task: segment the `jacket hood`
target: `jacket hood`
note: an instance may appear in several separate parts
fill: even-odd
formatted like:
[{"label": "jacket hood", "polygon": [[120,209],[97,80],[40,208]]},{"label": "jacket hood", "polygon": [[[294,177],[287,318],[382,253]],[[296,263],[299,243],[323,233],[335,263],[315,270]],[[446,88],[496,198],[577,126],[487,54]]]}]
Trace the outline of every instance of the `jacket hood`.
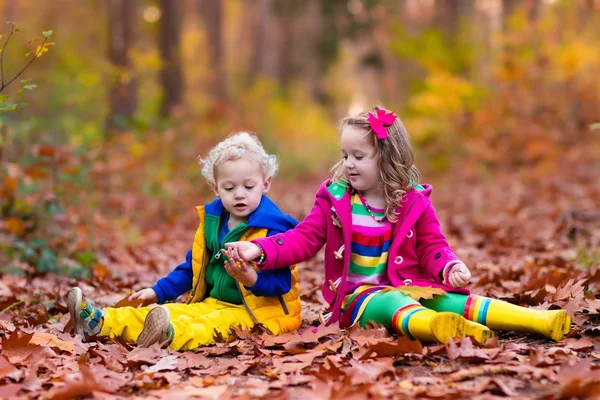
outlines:
[{"label": "jacket hood", "polygon": [[[273,230],[279,232],[284,232],[295,227],[298,223],[295,219],[288,215],[283,213],[272,200],[269,199],[266,195],[262,195],[261,201],[257,209],[250,214],[247,223],[250,228],[265,228],[269,230]],[[220,217],[225,210],[221,199],[218,198],[213,201],[205,205],[204,209],[206,214]]]}]

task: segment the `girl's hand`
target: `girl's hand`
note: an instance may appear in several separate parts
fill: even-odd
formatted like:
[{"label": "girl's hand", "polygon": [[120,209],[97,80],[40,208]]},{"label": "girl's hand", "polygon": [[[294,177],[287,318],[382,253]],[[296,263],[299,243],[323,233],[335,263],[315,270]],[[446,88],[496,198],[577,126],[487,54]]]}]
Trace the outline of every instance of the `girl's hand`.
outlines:
[{"label": "girl's hand", "polygon": [[229,275],[236,279],[239,282],[247,287],[252,287],[256,282],[258,278],[258,274],[249,263],[240,257],[237,249],[230,247],[226,250],[221,250],[223,254],[227,256],[229,259],[224,261],[224,266]]},{"label": "girl's hand", "polygon": [[[245,241],[240,241],[236,242],[225,243],[224,247],[228,249],[233,248],[236,252],[239,259],[249,262],[254,260],[260,257],[261,251],[259,247],[253,243]],[[224,253],[222,253],[230,257],[225,251]]]},{"label": "girl's hand", "polygon": [[129,300],[133,300],[140,299],[144,300],[143,304],[144,306],[152,304],[157,302],[158,298],[156,292],[151,288],[145,288],[133,294],[129,297]]},{"label": "girl's hand", "polygon": [[460,288],[464,287],[468,284],[471,277],[471,274],[467,266],[463,263],[459,263],[451,266],[450,271],[448,275],[448,282],[452,288]]}]

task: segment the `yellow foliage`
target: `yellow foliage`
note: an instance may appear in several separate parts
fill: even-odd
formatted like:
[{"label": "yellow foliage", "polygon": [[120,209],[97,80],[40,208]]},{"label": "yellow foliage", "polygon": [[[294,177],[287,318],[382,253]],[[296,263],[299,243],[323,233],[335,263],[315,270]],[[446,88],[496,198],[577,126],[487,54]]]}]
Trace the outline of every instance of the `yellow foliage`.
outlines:
[{"label": "yellow foliage", "polygon": [[327,169],[336,159],[338,152],[338,134],[335,126],[323,108],[311,100],[307,93],[306,88],[300,85],[292,88],[289,97],[278,95],[275,83],[266,79],[260,79],[248,91],[241,96],[243,109],[244,121],[249,129],[254,130],[267,148],[275,153],[279,158],[283,174],[289,177],[295,177],[317,173]]},{"label": "yellow foliage", "polygon": [[425,83],[426,89],[412,98],[409,104],[411,108],[422,113],[436,115],[440,113],[447,115],[462,111],[467,108],[467,100],[475,95],[476,91],[473,83],[458,76],[454,75],[447,71],[437,71],[429,75],[426,79]]},{"label": "yellow foliage", "polygon": [[595,47],[590,43],[579,41],[571,41],[557,48],[554,52],[555,56],[551,58],[552,62],[552,71],[556,80],[566,80],[574,77],[587,69],[595,68],[596,74],[600,67],[600,58],[597,45]]}]

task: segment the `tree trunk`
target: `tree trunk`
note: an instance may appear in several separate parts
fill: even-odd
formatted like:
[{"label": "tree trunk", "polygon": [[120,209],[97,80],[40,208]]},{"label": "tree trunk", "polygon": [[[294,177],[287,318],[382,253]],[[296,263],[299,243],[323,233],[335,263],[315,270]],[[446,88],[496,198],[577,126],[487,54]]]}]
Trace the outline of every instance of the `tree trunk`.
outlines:
[{"label": "tree trunk", "polygon": [[[3,23],[10,21],[14,21],[15,19],[15,12],[16,0],[5,0],[4,2],[3,15],[4,20]],[[2,32],[6,31],[6,24],[2,27],[4,28]]]},{"label": "tree trunk", "polygon": [[211,69],[213,74],[211,85],[211,89],[216,101],[220,102],[226,99],[225,71],[223,57],[224,54],[223,49],[223,0],[203,0],[201,4],[199,12],[203,18],[207,36],[208,48],[209,48]]},{"label": "tree trunk", "polygon": [[453,37],[457,31],[458,27],[460,8],[459,0],[437,0],[435,3],[435,14],[434,23],[446,36]]},{"label": "tree trunk", "polygon": [[277,41],[278,41],[272,7],[273,7],[272,0],[257,0],[256,5],[256,10],[257,14],[254,23],[254,39],[253,52],[251,56],[249,76],[249,84],[251,85],[255,80],[260,75],[275,79],[277,79],[278,74],[277,49]]},{"label": "tree trunk", "polygon": [[520,0],[502,0],[502,4],[503,26],[506,31],[507,25],[506,27],[506,22],[515,11],[520,2]]},{"label": "tree trunk", "polygon": [[110,114],[107,121],[108,128],[112,128],[124,118],[131,118],[135,112],[137,105],[136,89],[137,85],[130,68],[129,51],[133,40],[137,0],[109,0],[109,45],[108,54],[112,69],[109,79],[109,100]]},{"label": "tree trunk", "polygon": [[160,75],[160,79],[163,92],[163,97],[160,111],[162,116],[166,117],[170,116],[172,109],[182,103],[183,93],[183,75],[181,63],[181,4],[179,0],[160,0],[159,5],[162,11],[162,16],[159,31],[159,48],[162,64]]}]

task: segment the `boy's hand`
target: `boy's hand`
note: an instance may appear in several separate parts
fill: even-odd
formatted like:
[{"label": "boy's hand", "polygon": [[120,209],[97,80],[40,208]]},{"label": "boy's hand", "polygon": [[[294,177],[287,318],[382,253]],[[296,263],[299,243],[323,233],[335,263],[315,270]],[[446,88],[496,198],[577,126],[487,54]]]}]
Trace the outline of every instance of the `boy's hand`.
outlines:
[{"label": "boy's hand", "polygon": [[467,266],[463,263],[459,263],[451,266],[450,271],[448,275],[448,283],[454,288],[461,288],[466,286],[471,278],[471,274]]},{"label": "boy's hand", "polygon": [[133,294],[129,297],[129,300],[143,299],[144,301],[142,305],[146,306],[157,302],[158,298],[156,292],[151,288],[145,288]]},{"label": "boy's hand", "polygon": [[[245,241],[240,241],[236,242],[225,243],[224,247],[228,249],[233,248],[236,252],[239,259],[249,262],[254,260],[260,257],[261,251],[259,247],[253,243]],[[224,255],[228,255],[225,251]]]},{"label": "boy's hand", "polygon": [[256,282],[258,278],[258,274],[248,262],[241,258],[237,250],[229,246],[227,250],[222,250],[222,253],[228,257],[228,260],[224,260],[224,266],[229,275],[236,279],[239,282],[247,287],[252,287]]}]

